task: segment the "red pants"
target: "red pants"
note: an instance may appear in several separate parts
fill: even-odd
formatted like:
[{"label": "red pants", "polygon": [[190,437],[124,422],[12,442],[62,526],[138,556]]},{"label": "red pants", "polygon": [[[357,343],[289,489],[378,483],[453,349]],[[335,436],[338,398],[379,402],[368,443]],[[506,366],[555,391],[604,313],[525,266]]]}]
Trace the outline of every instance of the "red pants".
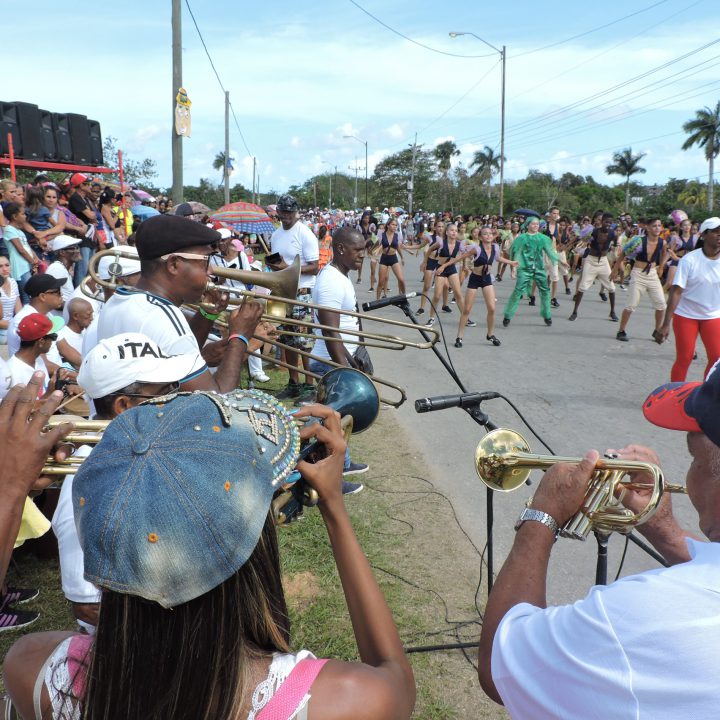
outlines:
[{"label": "red pants", "polygon": [[676,359],[671,371],[671,382],[684,382],[695,351],[696,338],[699,332],[709,360],[703,378],[720,357],[720,318],[705,320],[697,320],[684,317],[675,313],[672,320],[676,346]]}]

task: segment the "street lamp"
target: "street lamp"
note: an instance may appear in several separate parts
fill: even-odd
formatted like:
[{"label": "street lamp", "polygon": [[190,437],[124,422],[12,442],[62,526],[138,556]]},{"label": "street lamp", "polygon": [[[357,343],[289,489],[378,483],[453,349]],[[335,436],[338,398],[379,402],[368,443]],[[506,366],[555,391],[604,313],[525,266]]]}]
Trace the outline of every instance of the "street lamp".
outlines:
[{"label": "street lamp", "polygon": [[501,144],[500,151],[501,155],[500,160],[500,204],[499,215],[503,217],[504,203],[504,165],[505,153],[504,149],[505,131],[505,95],[506,73],[506,46],[503,45],[502,50],[499,49],[474,33],[469,32],[450,32],[449,35],[452,39],[460,36],[469,35],[475,38],[500,54],[502,62],[501,101]]},{"label": "street lamp", "polygon": [[344,135],[343,137],[346,139],[354,139],[365,146],[365,207],[368,207],[368,140],[362,140],[354,135]]},{"label": "street lamp", "polygon": [[[329,209],[332,209],[332,176],[329,176]],[[324,160],[321,162],[328,165],[332,168],[334,168],[334,172],[337,180],[337,166],[328,161]]]}]

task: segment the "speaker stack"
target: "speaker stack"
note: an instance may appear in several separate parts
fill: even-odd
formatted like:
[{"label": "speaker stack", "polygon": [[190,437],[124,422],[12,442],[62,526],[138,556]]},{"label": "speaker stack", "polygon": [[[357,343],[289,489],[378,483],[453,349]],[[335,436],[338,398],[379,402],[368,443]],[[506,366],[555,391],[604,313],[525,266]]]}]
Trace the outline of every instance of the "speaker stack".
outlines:
[{"label": "speaker stack", "polygon": [[55,113],[44,110],[33,104],[21,102],[0,102],[0,155],[9,155],[9,148],[7,138],[9,132],[12,136],[13,151],[16,158],[28,160],[67,163],[79,165],[96,166],[103,166],[102,138],[100,124],[84,115],[72,113]]}]

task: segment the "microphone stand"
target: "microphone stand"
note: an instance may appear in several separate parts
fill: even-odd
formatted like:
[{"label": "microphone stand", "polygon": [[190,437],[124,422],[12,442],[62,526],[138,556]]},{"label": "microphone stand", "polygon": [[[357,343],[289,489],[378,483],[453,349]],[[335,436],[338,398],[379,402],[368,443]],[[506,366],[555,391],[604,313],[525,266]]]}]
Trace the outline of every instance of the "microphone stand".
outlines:
[{"label": "microphone stand", "polygon": [[[494,492],[488,487],[486,491],[486,538],[487,560],[487,591],[489,595],[493,585],[493,534],[494,512]],[[481,409],[479,404],[473,407],[463,408],[475,422],[484,427],[487,433],[498,428]],[[448,372],[463,393],[468,392],[464,384],[448,361],[433,344],[431,348],[438,359]],[[397,305],[411,322],[418,327],[419,332],[426,341],[430,342],[431,339],[417,320],[407,300]]]}]

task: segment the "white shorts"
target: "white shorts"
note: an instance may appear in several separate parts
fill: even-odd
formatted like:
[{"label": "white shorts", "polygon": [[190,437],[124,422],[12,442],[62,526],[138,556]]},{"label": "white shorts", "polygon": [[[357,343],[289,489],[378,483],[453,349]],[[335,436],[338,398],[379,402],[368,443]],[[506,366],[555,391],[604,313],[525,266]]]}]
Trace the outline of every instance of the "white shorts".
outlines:
[{"label": "white shorts", "polygon": [[611,293],[615,293],[615,286],[611,279],[611,269],[607,257],[602,257],[598,258],[589,254],[584,259],[581,278],[577,288],[578,292],[586,292],[593,284],[596,279],[600,281],[601,289]]},{"label": "white shorts", "polygon": [[630,282],[628,287],[627,302],[626,309],[632,311],[639,305],[641,295],[647,293],[654,310],[666,310],[666,301],[661,282],[654,267],[648,273],[642,272],[645,269],[633,268],[630,277]]}]

